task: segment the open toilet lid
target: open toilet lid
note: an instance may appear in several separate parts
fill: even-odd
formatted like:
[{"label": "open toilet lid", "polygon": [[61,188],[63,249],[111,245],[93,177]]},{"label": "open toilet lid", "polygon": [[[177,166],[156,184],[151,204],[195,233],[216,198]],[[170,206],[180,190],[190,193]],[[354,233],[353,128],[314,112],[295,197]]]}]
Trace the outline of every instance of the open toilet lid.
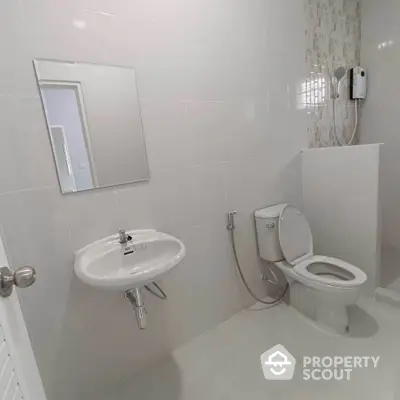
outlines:
[{"label": "open toilet lid", "polygon": [[281,211],[279,219],[279,238],[282,251],[287,262],[291,265],[295,265],[299,262],[313,255],[313,240],[311,230],[306,218],[294,205],[286,205]]}]

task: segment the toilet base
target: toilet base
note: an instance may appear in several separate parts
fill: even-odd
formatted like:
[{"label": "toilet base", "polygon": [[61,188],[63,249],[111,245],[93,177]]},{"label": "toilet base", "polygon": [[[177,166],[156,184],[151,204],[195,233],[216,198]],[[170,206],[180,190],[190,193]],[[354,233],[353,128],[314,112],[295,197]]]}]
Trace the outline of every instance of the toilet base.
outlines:
[{"label": "toilet base", "polygon": [[347,307],[347,305],[339,301],[335,301],[324,293],[308,287],[298,282],[295,281],[291,283],[290,290],[290,304],[299,312],[314,321],[322,327],[328,328],[328,330],[341,335],[347,335],[349,332],[349,317]]}]

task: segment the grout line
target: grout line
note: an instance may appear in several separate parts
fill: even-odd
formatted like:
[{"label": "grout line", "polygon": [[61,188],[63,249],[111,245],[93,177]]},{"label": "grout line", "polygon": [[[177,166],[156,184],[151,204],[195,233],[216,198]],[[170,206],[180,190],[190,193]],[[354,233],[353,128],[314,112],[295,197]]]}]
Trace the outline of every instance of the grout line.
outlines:
[{"label": "grout line", "polygon": [[18,0],[18,6],[21,18],[24,23],[26,21],[26,17],[24,1],[22,0]]},{"label": "grout line", "polygon": [[7,98],[20,99],[40,99],[40,97],[39,95],[27,94],[19,94],[11,92],[0,92],[0,98],[7,99]]},{"label": "grout line", "polygon": [[17,190],[0,193],[0,197],[4,196],[20,194],[25,193],[33,192],[44,191],[58,188],[58,186],[57,185],[54,185],[50,186],[46,186],[34,188]]},{"label": "grout line", "polygon": [[84,8],[83,11],[85,12],[89,12],[98,15],[109,17],[115,17],[118,16],[114,13],[107,12],[99,10],[92,9],[88,8]]},{"label": "grout line", "polygon": [[183,105],[201,104],[205,103],[210,104],[233,104],[240,103],[240,101],[233,101],[229,99],[195,99],[197,98],[190,99],[176,98],[178,99],[170,98],[160,98],[148,97],[142,96],[144,97],[139,97],[139,102],[165,103],[180,103]]}]

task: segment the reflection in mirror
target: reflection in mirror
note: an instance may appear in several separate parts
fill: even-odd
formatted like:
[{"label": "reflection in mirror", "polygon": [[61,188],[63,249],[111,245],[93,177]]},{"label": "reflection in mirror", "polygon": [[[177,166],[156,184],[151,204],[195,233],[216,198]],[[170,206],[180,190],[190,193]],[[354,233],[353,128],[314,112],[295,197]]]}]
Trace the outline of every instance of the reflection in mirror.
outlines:
[{"label": "reflection in mirror", "polygon": [[35,60],[36,73],[60,184],[63,193],[73,192],[148,180],[149,174],[134,72],[131,68],[42,60]]},{"label": "reflection in mirror", "polygon": [[57,169],[61,186],[64,192],[78,191],[90,189],[97,186],[93,178],[93,173],[94,169],[89,162],[90,147],[89,136],[82,117],[86,113],[83,109],[83,102],[81,102],[78,93],[79,88],[78,84],[62,84],[42,83],[40,88],[49,128],[50,137]]}]

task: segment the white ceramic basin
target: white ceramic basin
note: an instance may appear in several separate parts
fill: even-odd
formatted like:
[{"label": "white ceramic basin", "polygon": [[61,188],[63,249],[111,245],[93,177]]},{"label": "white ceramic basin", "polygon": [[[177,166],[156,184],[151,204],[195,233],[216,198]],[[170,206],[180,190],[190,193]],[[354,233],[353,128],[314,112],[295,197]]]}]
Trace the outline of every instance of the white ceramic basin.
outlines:
[{"label": "white ceramic basin", "polygon": [[133,238],[126,246],[120,244],[118,235],[110,236],[94,243],[76,252],[75,257],[75,271],[79,279],[89,285],[100,288],[112,290],[127,290],[140,287],[160,278],[171,270],[181,262],[185,255],[185,246],[181,241],[172,236],[152,230],[138,230],[126,232]]}]

